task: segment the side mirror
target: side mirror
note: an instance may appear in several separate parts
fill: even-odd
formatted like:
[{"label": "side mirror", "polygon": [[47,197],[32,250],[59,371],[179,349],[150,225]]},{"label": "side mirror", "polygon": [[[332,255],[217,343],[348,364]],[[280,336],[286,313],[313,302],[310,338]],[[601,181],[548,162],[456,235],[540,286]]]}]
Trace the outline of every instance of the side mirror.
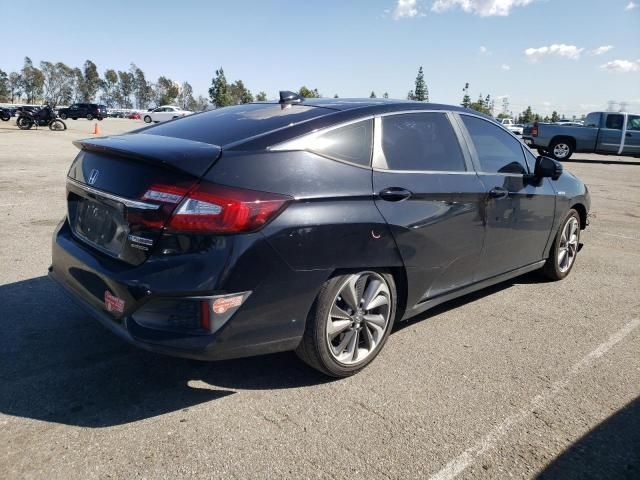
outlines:
[{"label": "side mirror", "polygon": [[550,178],[553,180],[557,180],[561,175],[563,171],[563,167],[561,163],[551,158],[544,156],[538,156],[536,161],[534,173],[536,178]]}]

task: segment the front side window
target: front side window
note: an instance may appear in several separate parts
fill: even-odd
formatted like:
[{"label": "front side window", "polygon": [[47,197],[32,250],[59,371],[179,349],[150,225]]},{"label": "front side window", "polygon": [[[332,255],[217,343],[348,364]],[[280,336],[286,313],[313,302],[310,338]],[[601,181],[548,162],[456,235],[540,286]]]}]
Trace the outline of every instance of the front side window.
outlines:
[{"label": "front side window", "polygon": [[395,170],[420,171],[465,171],[466,167],[464,157],[454,131],[445,113],[411,113],[382,117],[382,148],[388,169]]},{"label": "front side window", "polygon": [[629,115],[628,117],[627,126],[627,130],[640,131],[640,116],[634,115]]},{"label": "front side window", "polygon": [[606,120],[606,128],[610,129],[614,129],[621,130],[623,125],[623,119],[624,119],[623,115],[617,114],[608,114]]},{"label": "front side window", "polygon": [[489,173],[502,173],[523,174],[527,173],[526,165],[521,144],[518,140],[498,126],[484,119],[467,115],[461,115],[464,124],[468,131],[476,151],[482,172]]}]

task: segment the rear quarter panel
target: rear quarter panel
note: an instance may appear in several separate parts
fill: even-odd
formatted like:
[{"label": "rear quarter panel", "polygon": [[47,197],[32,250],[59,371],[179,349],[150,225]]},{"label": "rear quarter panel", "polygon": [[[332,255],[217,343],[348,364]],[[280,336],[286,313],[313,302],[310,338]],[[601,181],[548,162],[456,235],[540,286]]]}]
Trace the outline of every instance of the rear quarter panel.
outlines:
[{"label": "rear quarter panel", "polygon": [[209,181],[226,185],[288,195],[294,199],[287,209],[261,231],[276,251],[293,270],[327,270],[402,266],[402,262],[387,225],[373,202],[372,173],[370,169],[347,164],[306,152],[225,152],[206,177]]}]

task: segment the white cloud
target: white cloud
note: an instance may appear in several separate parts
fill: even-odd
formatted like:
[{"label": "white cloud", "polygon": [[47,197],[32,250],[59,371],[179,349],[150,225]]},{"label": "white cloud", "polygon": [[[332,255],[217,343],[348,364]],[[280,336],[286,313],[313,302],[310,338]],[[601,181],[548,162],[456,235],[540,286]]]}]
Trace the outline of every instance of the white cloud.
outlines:
[{"label": "white cloud", "polygon": [[606,63],[600,66],[601,69],[611,72],[618,73],[624,73],[640,71],[640,59],[634,61],[632,60],[614,60]]},{"label": "white cloud", "polygon": [[584,49],[574,45],[558,44],[551,44],[553,45],[536,48],[527,48],[524,52],[525,54],[531,61],[536,62],[546,56],[555,56],[564,57],[575,60],[579,59],[581,54]]},{"label": "white cloud", "polygon": [[595,55],[601,55],[608,52],[609,51],[614,48],[614,47],[610,45],[605,45],[607,46],[601,46],[595,49],[591,50],[590,54]]},{"label": "white cloud", "polygon": [[483,55],[489,56],[493,54],[493,52],[489,50],[486,46],[480,46],[479,49],[480,54]]},{"label": "white cloud", "polygon": [[505,71],[510,71],[511,69],[512,68],[508,65],[506,64],[502,64],[504,65],[501,65],[501,69]]},{"label": "white cloud", "polygon": [[535,0],[436,0],[431,7],[433,11],[439,13],[457,7],[461,8],[464,12],[476,14],[482,16],[508,16],[512,8],[522,6],[526,6]]},{"label": "white cloud", "polygon": [[393,11],[392,16],[394,20],[398,20],[404,18],[409,18],[414,17],[418,15],[417,0],[397,0],[397,4]]},{"label": "white cloud", "polygon": [[632,1],[630,1],[627,5],[624,10],[627,11],[629,11],[635,9],[639,7],[640,6]]}]

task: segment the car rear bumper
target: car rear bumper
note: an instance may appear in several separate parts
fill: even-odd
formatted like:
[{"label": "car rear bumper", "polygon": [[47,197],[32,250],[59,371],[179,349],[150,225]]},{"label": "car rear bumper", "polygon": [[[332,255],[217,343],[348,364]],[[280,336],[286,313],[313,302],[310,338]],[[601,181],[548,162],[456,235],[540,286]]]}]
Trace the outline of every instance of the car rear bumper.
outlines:
[{"label": "car rear bumper", "polygon": [[[137,267],[107,258],[81,243],[74,237],[66,221],[57,228],[53,238],[52,259],[49,275],[83,310],[125,341],[144,349],[170,355],[205,360],[215,360],[264,354],[295,349],[303,335],[306,317],[317,292],[330,273],[325,271],[293,271],[270,248],[261,234],[254,234],[250,247],[235,245],[233,251],[245,251],[239,258],[234,259],[232,268],[227,261],[216,271],[207,268],[204,262],[194,263],[192,258],[177,256],[154,261],[150,260]],[[252,292],[224,324],[210,332],[192,332],[147,328],[136,321],[136,313],[156,299],[189,299],[229,294],[235,292]],[[123,312],[108,311],[105,301],[106,291],[124,302]],[[207,269],[204,276],[198,276],[197,271]],[[168,290],[167,283],[173,284],[173,290]]]}]

